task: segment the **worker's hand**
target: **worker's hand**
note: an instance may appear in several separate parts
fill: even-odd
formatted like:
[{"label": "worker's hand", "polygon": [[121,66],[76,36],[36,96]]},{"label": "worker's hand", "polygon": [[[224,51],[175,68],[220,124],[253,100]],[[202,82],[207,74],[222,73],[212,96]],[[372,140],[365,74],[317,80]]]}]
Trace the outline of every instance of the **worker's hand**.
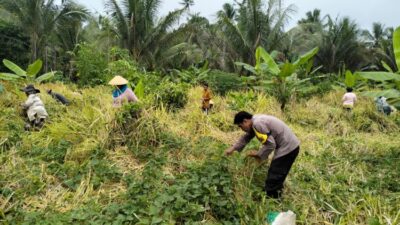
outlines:
[{"label": "worker's hand", "polygon": [[254,151],[250,151],[247,155],[247,157],[250,157],[256,159],[257,162],[259,163],[263,162],[262,161],[258,154],[257,153],[259,152],[252,150]]},{"label": "worker's hand", "polygon": [[252,150],[254,151],[250,151],[247,155],[247,157],[251,157],[259,159],[260,158],[257,153],[259,152]]},{"label": "worker's hand", "polygon": [[235,151],[235,149],[231,147],[226,150],[225,151],[225,155],[229,156],[233,154]]}]

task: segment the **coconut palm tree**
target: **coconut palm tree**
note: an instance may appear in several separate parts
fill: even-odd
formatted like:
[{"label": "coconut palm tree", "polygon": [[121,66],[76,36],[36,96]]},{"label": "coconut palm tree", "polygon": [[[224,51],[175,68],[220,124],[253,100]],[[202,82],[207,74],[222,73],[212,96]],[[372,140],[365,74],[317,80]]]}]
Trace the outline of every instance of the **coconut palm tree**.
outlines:
[{"label": "coconut palm tree", "polygon": [[183,0],[180,4],[184,6],[185,8],[189,8],[194,5],[194,0]]},{"label": "coconut palm tree", "polygon": [[327,16],[321,17],[320,9],[315,9],[312,11],[307,12],[305,18],[298,21],[298,25],[287,32],[284,37],[284,46],[282,51],[284,54],[286,59],[291,59],[295,58],[313,48],[320,45],[322,43],[322,39],[326,22]]},{"label": "coconut palm tree", "polygon": [[151,69],[157,68],[157,58],[160,54],[159,53],[169,47],[172,47],[170,43],[173,38],[172,32],[168,30],[174,26],[182,15],[191,5],[191,1],[185,1],[183,8],[170,12],[164,17],[158,19],[157,14],[161,4],[161,0],[124,0],[119,3],[115,0],[109,0],[106,5],[111,15],[115,22],[121,46],[128,49],[136,61],[141,62]]},{"label": "coconut palm tree", "polygon": [[321,18],[321,11],[318,9],[314,9],[313,11],[309,11],[306,13],[306,17],[298,21],[298,25],[300,26],[305,30],[312,34],[319,32],[321,32],[323,28],[325,19],[328,17],[326,16],[325,16]]},{"label": "coconut palm tree", "polygon": [[282,38],[284,34],[283,28],[290,17],[290,14],[295,11],[293,5],[283,8],[280,0],[270,0],[266,1],[260,0],[243,0],[237,4],[237,8],[233,10],[233,5],[224,5],[223,10],[218,13],[219,23],[221,29],[224,33],[224,37],[227,42],[227,47],[235,50],[237,55],[236,61],[246,62],[252,64],[255,62],[254,53],[258,46],[263,46],[267,51],[271,51],[282,46]]},{"label": "coconut palm tree", "polygon": [[365,44],[360,41],[360,36],[361,32],[356,23],[347,17],[340,19],[332,20],[329,16],[328,19],[327,28],[323,31],[321,43],[318,45],[320,49],[316,57],[318,65],[323,65],[323,72],[335,73],[340,71],[344,67],[352,71],[358,70],[369,64],[370,61]]},{"label": "coconut palm tree", "polygon": [[34,61],[45,54],[45,50],[49,40],[51,38],[54,31],[59,28],[59,23],[63,18],[67,17],[71,18],[75,15],[81,15],[86,13],[83,7],[76,7],[77,5],[71,0],[65,0],[61,1],[61,5],[56,5],[54,0],[0,0],[0,6],[18,18],[18,23],[30,37],[31,61]]},{"label": "coconut palm tree", "polygon": [[377,66],[379,70],[384,70],[388,68],[391,70],[396,71],[396,64],[395,59],[392,42],[393,32],[393,28],[391,27],[386,28],[383,24],[379,23],[373,23],[371,32],[368,30],[364,30],[362,33],[362,37],[364,38],[371,55],[373,56],[373,64]]}]

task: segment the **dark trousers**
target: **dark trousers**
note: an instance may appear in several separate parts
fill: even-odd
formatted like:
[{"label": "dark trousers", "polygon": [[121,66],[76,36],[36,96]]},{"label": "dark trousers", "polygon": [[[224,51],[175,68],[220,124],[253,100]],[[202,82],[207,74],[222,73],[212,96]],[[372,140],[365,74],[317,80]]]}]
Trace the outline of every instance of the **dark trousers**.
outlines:
[{"label": "dark trousers", "polygon": [[276,159],[272,160],[271,164],[269,168],[267,178],[265,184],[265,190],[268,197],[275,198],[280,198],[283,187],[283,184],[299,152],[300,147],[297,147],[297,148],[288,154]]}]

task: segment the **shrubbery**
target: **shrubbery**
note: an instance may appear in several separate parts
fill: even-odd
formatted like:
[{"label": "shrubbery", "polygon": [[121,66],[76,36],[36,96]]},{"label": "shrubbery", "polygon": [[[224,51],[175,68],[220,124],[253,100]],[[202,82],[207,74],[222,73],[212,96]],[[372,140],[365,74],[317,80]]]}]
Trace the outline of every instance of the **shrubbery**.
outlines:
[{"label": "shrubbery", "polygon": [[171,110],[182,108],[185,106],[188,100],[188,95],[187,97],[188,90],[188,86],[185,84],[175,84],[171,82],[163,82],[158,88],[155,92],[155,103],[158,107],[162,105],[166,107]]},{"label": "shrubbery", "polygon": [[106,83],[107,79],[105,76],[105,72],[107,68],[107,60],[105,54],[102,52],[95,46],[87,44],[80,44],[76,59],[76,66],[78,70],[78,84],[82,86],[90,86],[102,84]]},{"label": "shrubbery", "polygon": [[214,93],[217,93],[221,95],[225,95],[229,91],[233,90],[237,91],[245,87],[240,77],[237,74],[229,73],[217,70],[213,70],[208,73],[208,75],[204,78],[203,82],[207,82]]},{"label": "shrubbery", "polygon": [[105,72],[106,72],[106,79],[107,81],[111,79],[116,75],[119,75],[130,81],[131,83],[136,84],[140,80],[141,76],[141,74],[138,69],[138,66],[132,59],[129,55],[128,51],[126,50],[121,49],[117,48],[113,48],[111,51],[111,57],[112,61],[108,63],[108,66]]}]

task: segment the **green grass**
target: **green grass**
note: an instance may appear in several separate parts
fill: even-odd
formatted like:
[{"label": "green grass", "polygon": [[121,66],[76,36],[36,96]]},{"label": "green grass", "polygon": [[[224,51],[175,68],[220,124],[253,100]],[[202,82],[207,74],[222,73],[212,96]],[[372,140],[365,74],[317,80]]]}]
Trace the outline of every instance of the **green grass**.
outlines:
[{"label": "green grass", "polygon": [[[50,120],[40,132],[25,132],[19,106],[26,98],[13,84],[4,84],[5,90],[0,96],[0,224],[264,224],[266,212],[293,210],[297,215],[297,224],[400,224],[400,189],[398,183],[400,175],[400,142],[399,115],[385,117],[375,112],[374,104],[368,99],[361,98],[352,115],[343,111],[340,107],[341,93],[331,92],[322,97],[314,98],[289,105],[285,113],[280,112],[279,105],[274,98],[257,93],[244,93],[236,92],[223,97],[216,97],[214,111],[207,117],[200,110],[201,87],[190,89],[187,106],[175,112],[170,112],[163,108],[153,108],[151,100],[146,100],[138,107],[112,108],[109,86],[84,89],[62,84],[46,84],[37,86],[42,90],[41,96],[50,115]],[[241,133],[232,123],[234,110],[245,109],[255,113],[268,113],[285,120],[301,140],[301,151],[286,182],[283,202],[277,202],[266,199],[263,188],[268,162],[260,164],[237,153],[227,159],[222,153]],[[43,91],[48,88],[62,93],[73,102],[67,107],[56,102]],[[253,140],[246,149],[258,149],[259,143]]]}]

